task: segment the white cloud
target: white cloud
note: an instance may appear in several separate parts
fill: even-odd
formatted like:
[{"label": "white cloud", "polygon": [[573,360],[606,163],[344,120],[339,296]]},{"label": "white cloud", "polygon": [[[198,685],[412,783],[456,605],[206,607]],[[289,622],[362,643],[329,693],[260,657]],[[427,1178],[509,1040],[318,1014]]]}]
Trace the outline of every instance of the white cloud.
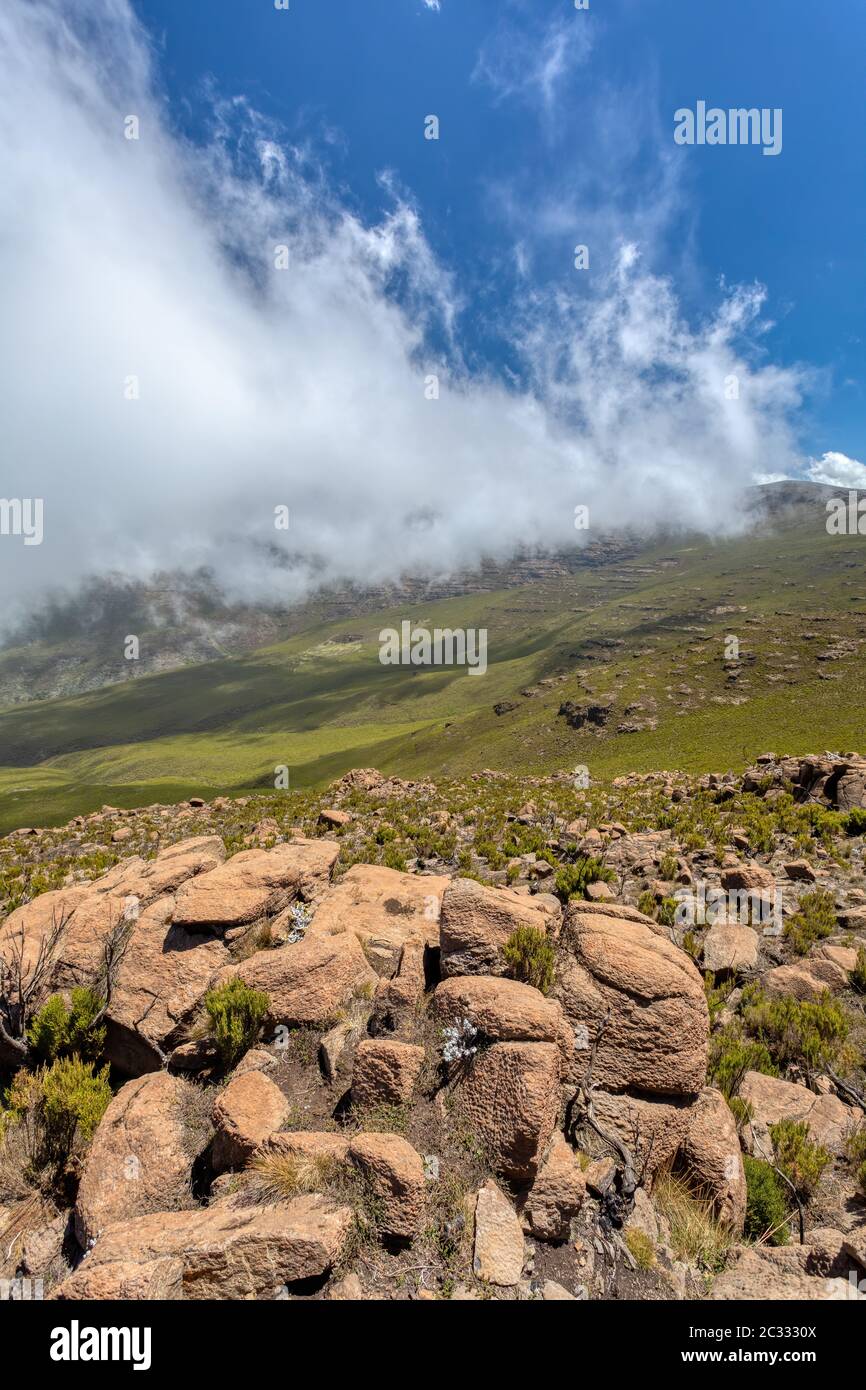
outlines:
[{"label": "white cloud", "polygon": [[430,10],[437,12],[441,12],[441,5],[440,0],[423,0],[424,6]]},{"label": "white cloud", "polygon": [[[45,541],[38,548],[0,537],[0,573],[8,614],[13,592],[26,602],[95,571],[147,575],[157,568],[212,566],[230,593],[284,602],[320,578],[376,581],[406,573],[439,574],[525,544],[575,545],[574,506],[589,504],[592,529],[677,522],[716,530],[734,516],[738,494],[758,469],[788,472],[794,455],[789,421],[799,402],[801,376],[756,357],[748,344],[759,327],[763,296],[758,288],[726,292],[715,315],[695,327],[686,320],[671,282],[648,272],[629,249],[590,292],[566,279],[544,293],[525,282],[507,317],[523,380],[513,386],[461,365],[461,291],[430,250],[417,208],[398,194],[378,224],[363,223],[331,194],[308,152],[290,148],[240,101],[218,107],[211,144],[197,148],[175,137],[150,86],[149,50],[125,0],[5,0],[0,12],[0,193],[6,212],[1,250],[0,378],[4,391],[4,495],[44,498]],[[289,533],[274,530],[274,508],[285,503],[292,513]],[[726,400],[723,381],[732,372],[740,379],[740,400]],[[289,246],[290,269],[273,269],[276,244]],[[425,399],[425,376],[440,375],[440,399]],[[139,141],[122,136],[129,113],[140,119]],[[124,400],[124,380],[139,377],[140,400]]]},{"label": "white cloud", "polygon": [[498,99],[518,98],[541,108],[548,116],[552,116],[561,88],[572,74],[587,60],[592,48],[591,26],[584,14],[575,14],[557,17],[533,30],[502,19],[480,51],[474,74],[475,79],[486,82],[494,91]]},{"label": "white cloud", "polygon": [[810,461],[807,471],[807,475],[810,481],[839,487],[866,488],[866,465],[839,452],[824,452],[822,459]]}]

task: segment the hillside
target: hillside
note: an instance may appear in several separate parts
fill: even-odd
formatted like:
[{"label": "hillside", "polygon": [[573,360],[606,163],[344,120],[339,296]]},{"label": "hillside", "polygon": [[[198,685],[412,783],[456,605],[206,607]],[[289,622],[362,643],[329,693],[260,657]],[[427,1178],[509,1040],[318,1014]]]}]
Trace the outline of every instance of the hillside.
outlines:
[{"label": "hillside", "polygon": [[[388,607],[314,624],[282,641],[249,653],[144,677],[74,697],[9,707],[0,714],[0,830],[28,823],[51,824],[106,803],[128,806],[273,787],[275,767],[286,766],[293,786],[321,785],[352,766],[371,765],[402,775],[462,775],[487,766],[524,774],[586,765],[593,779],[666,766],[694,772],[744,764],[767,748],[856,747],[863,734],[866,591],[862,537],[827,535],[821,489],[812,489],[794,506],[787,486],[770,491],[776,516],[763,512],[755,528],[732,540],[681,537],[604,557],[569,573],[561,566],[530,584]],[[482,678],[459,670],[381,666],[378,633],[407,619],[426,627],[487,628],[489,669]],[[597,706],[599,723],[581,722],[580,709]],[[730,635],[740,642],[736,660],[725,647]]]}]

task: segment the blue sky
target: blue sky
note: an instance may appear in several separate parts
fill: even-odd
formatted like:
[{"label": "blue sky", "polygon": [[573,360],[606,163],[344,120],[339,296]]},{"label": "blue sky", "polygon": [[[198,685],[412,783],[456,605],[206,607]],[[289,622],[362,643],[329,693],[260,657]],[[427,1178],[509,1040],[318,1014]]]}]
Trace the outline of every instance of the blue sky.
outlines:
[{"label": "blue sky", "polygon": [[[636,239],[645,263],[673,277],[684,311],[698,318],[709,309],[722,277],[729,284],[761,282],[767,289],[763,346],[774,360],[816,368],[797,434],[805,454],[820,456],[830,449],[863,459],[866,182],[864,175],[866,8],[859,0],[809,1],[591,0],[589,12],[575,11],[571,0],[441,0],[438,8],[413,0],[292,0],[289,12],[276,12],[270,0],[135,0],[157,46],[159,72],[179,128],[199,137],[214,88],[225,96],[242,95],[323,160],[349,205],[374,220],[388,200],[378,177],[387,170],[417,206],[427,239],[442,262],[455,273],[464,299],[460,338],[468,355],[506,365],[510,358],[496,331],[498,314],[521,283],[514,262],[523,263],[526,288],[573,278],[572,246],[588,243],[592,269],[602,269],[620,237]],[[752,147],[674,147],[673,112],[700,99],[715,105],[783,108],[783,150],[775,159]],[[441,118],[439,142],[423,140],[423,119],[432,112]]]}]

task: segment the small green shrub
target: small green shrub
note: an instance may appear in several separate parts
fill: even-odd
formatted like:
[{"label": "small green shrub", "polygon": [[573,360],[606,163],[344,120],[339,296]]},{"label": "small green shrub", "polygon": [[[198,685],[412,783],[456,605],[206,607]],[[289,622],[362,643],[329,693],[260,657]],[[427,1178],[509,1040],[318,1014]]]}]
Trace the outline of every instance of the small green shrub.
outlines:
[{"label": "small green shrub", "polygon": [[639,895],[637,906],[637,910],[649,917],[653,917],[655,912],[655,897],[652,890],[646,889]]},{"label": "small green shrub", "polygon": [[845,1147],[846,1155],[854,1167],[858,1184],[862,1192],[866,1196],[866,1122],[847,1136]]},{"label": "small green shrub", "polygon": [[658,906],[655,915],[658,923],[671,928],[675,924],[677,910],[679,905],[677,899],[666,895]]},{"label": "small green shrub", "polygon": [[84,987],[72,989],[69,1009],[61,995],[52,995],[32,1021],[28,1029],[28,1040],[35,1056],[42,1062],[52,1062],[58,1058],[76,1055],[86,1060],[97,1060],[104,1050],[106,1031],[104,1025],[93,1026],[104,1002],[94,990]]},{"label": "small green shrub", "polygon": [[677,856],[668,850],[661,859],[659,867],[659,878],[664,881],[670,881],[675,878],[677,870]]},{"label": "small green shrub", "polygon": [[556,891],[564,901],[574,898],[585,898],[587,887],[592,883],[601,881],[610,883],[615,877],[613,870],[607,867],[596,857],[581,855],[573,863],[565,865],[557,872],[555,880]]},{"label": "small green shrub", "polygon": [[842,827],[847,835],[856,836],[866,834],[866,809],[857,806],[845,815],[842,822]]},{"label": "small green shrub", "polygon": [[743,1159],[747,1185],[747,1200],[745,1222],[745,1235],[752,1240],[765,1240],[774,1245],[787,1244],[789,1237],[788,1222],[789,1206],[782,1181],[771,1166],[763,1161],[745,1154]]},{"label": "small green shrub", "polygon": [[711,1036],[708,1063],[708,1079],[721,1090],[728,1100],[736,1096],[743,1079],[748,1071],[755,1071],[774,1076],[778,1073],[766,1044],[745,1038],[738,1022],[720,1030]]},{"label": "small green shrub", "polygon": [[793,1185],[802,1201],[806,1201],[815,1191],[822,1175],[831,1160],[831,1155],[826,1149],[810,1140],[808,1123],[803,1122],[786,1119],[769,1126],[774,1147],[777,1165]]},{"label": "small green shrub", "polygon": [[860,946],[857,952],[856,962],[855,967],[850,977],[851,986],[859,993],[866,994],[866,948]]},{"label": "small green shrub", "polygon": [[270,1002],[267,993],[253,990],[240,979],[235,977],[224,985],[207,993],[204,1002],[210,1025],[210,1029],[223,1064],[227,1069],[232,1067],[257,1039]]},{"label": "small green shrub", "polygon": [[553,984],[555,969],[555,948],[543,930],[530,926],[520,926],[510,935],[503,948],[503,955],[515,978],[538,989],[544,994],[548,993]]},{"label": "small green shrub", "polygon": [[836,928],[835,898],[832,892],[822,889],[817,889],[803,895],[799,901],[798,910],[785,921],[783,933],[797,955],[806,955],[816,942],[829,936]]},{"label": "small green shrub", "polygon": [[107,1064],[95,1074],[93,1063],[71,1057],[59,1059],[41,1073],[40,1080],[41,1097],[39,1105],[49,1147],[54,1157],[69,1156],[77,1141],[89,1143],[112,1097],[108,1079],[109,1069]]},{"label": "small green shrub", "polygon": [[816,1071],[832,1065],[837,1059],[850,1031],[850,1022],[841,1005],[826,991],[818,1001],[801,1001],[790,995],[768,1000],[759,989],[750,992],[744,1014],[747,1030],[768,1046],[775,1062],[783,1067],[793,1062],[804,1064],[809,1070]]}]

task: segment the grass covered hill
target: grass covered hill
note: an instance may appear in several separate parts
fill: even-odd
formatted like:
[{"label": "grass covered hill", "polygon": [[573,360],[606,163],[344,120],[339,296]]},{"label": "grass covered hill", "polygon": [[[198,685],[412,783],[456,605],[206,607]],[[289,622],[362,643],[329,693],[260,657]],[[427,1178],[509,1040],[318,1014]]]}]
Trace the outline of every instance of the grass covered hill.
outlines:
[{"label": "grass covered hill", "polygon": [[[404,776],[461,776],[484,767],[525,775],[586,766],[594,779],[665,767],[694,772],[744,765],[768,747],[801,754],[819,747],[850,749],[863,741],[866,602],[863,536],[828,535],[821,489],[799,496],[776,491],[754,530],[729,540],[684,536],[612,553],[572,572],[557,566],[522,586],[407,603],[320,622],[255,651],[105,686],[82,695],[7,706],[0,714],[0,831],[27,824],[55,824],[105,803],[128,806],[273,788],[276,766],[286,766],[292,786],[321,786],[351,767],[372,766]],[[407,620],[429,628],[486,628],[489,667],[482,677],[457,669],[382,666],[379,660],[379,631]]]}]

